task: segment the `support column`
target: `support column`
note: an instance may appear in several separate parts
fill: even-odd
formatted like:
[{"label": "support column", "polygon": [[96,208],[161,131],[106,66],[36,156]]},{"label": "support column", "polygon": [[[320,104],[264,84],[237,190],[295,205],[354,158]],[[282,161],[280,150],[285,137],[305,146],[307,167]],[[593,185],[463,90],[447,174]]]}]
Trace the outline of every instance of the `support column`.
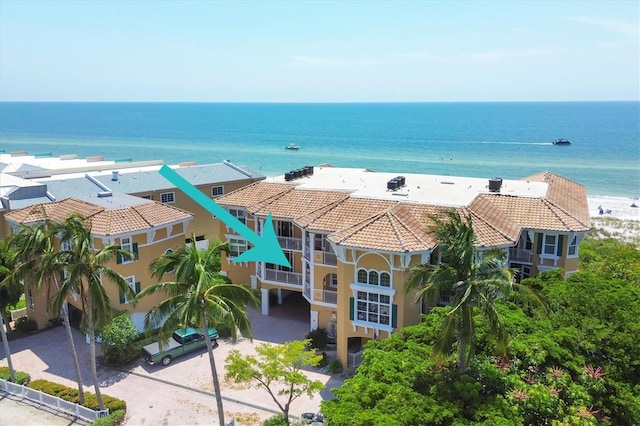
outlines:
[{"label": "support column", "polygon": [[283,298],[282,289],[277,289],[278,303],[278,305],[281,305],[283,302]]},{"label": "support column", "polygon": [[318,319],[319,313],[318,311],[310,310],[310,330],[312,331],[317,329],[318,327]]},{"label": "support column", "polygon": [[265,288],[261,288],[261,314],[264,316],[269,316],[269,289]]},{"label": "support column", "polygon": [[250,278],[250,284],[252,289],[256,290],[257,288],[257,276],[255,275],[251,275]]}]

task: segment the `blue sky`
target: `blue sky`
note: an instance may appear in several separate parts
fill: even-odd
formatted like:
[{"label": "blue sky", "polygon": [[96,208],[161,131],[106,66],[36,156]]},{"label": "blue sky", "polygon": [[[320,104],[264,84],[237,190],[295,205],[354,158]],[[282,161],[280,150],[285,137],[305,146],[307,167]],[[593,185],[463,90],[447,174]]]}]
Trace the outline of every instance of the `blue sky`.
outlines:
[{"label": "blue sky", "polygon": [[640,2],[634,1],[409,1],[282,2],[168,1],[28,1],[0,0],[0,101],[196,101],[229,102],[522,101],[596,100],[640,100]]}]

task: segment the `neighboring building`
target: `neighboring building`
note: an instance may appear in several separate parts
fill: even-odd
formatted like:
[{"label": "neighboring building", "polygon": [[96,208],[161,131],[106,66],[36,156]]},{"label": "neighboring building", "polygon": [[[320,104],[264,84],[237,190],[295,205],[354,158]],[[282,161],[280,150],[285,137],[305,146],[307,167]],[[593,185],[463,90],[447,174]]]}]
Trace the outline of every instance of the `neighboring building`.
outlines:
[{"label": "neighboring building", "polygon": [[578,246],[590,228],[586,192],[583,186],[551,173],[543,173],[520,180],[486,179],[431,175],[378,173],[363,169],[349,169],[326,167],[306,167],[280,177],[255,183],[220,197],[216,201],[247,226],[261,234],[267,214],[271,213],[278,240],[292,268],[265,263],[233,263],[234,259],[249,248],[246,240],[221,223],[221,237],[229,242],[231,253],[223,259],[223,268],[233,282],[249,284],[262,292],[262,314],[269,315],[269,296],[277,296],[279,303],[290,292],[300,292],[309,304],[310,330],[322,326],[337,336],[337,353],[343,365],[355,366],[360,363],[362,346],[367,340],[385,337],[404,326],[418,323],[421,309],[413,294],[407,294],[404,289],[409,266],[438,261],[437,242],[429,232],[429,214],[455,207],[463,214],[471,215],[480,248],[500,248],[509,252],[509,266],[518,270],[520,279],[536,275],[543,270],[561,268],[568,274],[575,272],[578,265]]},{"label": "neighboring building", "polygon": [[[151,261],[161,254],[195,238],[196,245],[205,248],[209,240],[220,235],[219,222],[207,211],[158,173],[163,161],[132,162],[128,161],[106,161],[101,157],[78,158],[74,155],[55,157],[44,155],[32,156],[22,153],[0,154],[0,239],[8,236],[20,224],[31,224],[44,219],[36,214],[44,210],[49,217],[58,220],[73,212],[92,217],[94,228],[101,218],[124,215],[130,222],[92,229],[97,245],[112,243],[137,250],[139,257],[135,262],[114,266],[131,282],[134,289],[151,283],[148,268]],[[169,167],[213,199],[265,178],[265,176],[248,168],[237,166],[227,161],[215,164],[197,165],[191,162]],[[130,311],[136,328],[142,331],[142,320],[149,308],[159,301],[151,297],[133,309],[129,303],[122,303],[118,295],[112,294],[113,308]],[[40,327],[46,326],[51,314],[44,312],[45,303],[37,303],[37,295],[27,286],[24,292],[33,303],[29,315],[37,320]]]},{"label": "neighboring building", "polygon": [[[38,204],[8,213],[5,218],[15,231],[22,225],[35,225],[48,220],[62,222],[71,213],[78,213],[90,221],[94,247],[99,249],[107,245],[115,244],[134,253],[136,259],[127,261],[117,259],[109,266],[121,274],[129,283],[132,290],[137,293],[154,282],[150,276],[149,265],[156,258],[173,247],[184,244],[185,232],[194,215],[176,207],[123,194],[114,194],[98,198],[91,202],[70,198],[57,202]],[[37,291],[30,281],[25,282],[25,293],[28,316],[37,321],[39,329],[50,325],[48,321],[59,317],[59,313],[48,312],[47,303],[57,287],[54,278],[50,277],[44,285],[42,291]],[[114,309],[129,312],[135,325],[139,330],[143,330],[144,316],[153,306],[162,300],[162,294],[154,295],[144,299],[134,307],[124,294],[118,294],[116,286],[103,283]],[[69,301],[71,317],[84,311],[79,297],[72,297]],[[67,242],[57,241],[58,247],[63,246]]]}]

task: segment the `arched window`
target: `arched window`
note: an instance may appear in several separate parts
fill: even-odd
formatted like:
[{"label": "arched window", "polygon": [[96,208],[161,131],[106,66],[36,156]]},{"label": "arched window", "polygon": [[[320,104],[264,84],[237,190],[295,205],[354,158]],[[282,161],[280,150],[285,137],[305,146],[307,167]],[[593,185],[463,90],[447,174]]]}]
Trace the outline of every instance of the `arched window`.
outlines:
[{"label": "arched window", "polygon": [[367,271],[363,269],[359,269],[357,273],[357,279],[359,283],[364,283],[364,284],[368,283],[368,276]]},{"label": "arched window", "polygon": [[369,279],[368,283],[371,285],[378,285],[379,283],[378,277],[379,278],[377,271],[370,271],[369,274]]},{"label": "arched window", "polygon": [[391,275],[387,272],[383,271],[379,272],[375,270],[367,270],[363,268],[357,270],[357,282],[359,283],[372,285],[386,287],[391,287]]},{"label": "arched window", "polygon": [[386,287],[390,287],[391,283],[391,281],[390,274],[386,272],[382,272],[380,275],[380,286]]}]

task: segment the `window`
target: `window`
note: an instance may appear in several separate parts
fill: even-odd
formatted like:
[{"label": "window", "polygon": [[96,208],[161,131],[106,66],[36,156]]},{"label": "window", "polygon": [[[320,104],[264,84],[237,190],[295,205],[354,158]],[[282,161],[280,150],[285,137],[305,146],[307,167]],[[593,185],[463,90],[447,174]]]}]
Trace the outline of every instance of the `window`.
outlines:
[{"label": "window", "polygon": [[248,250],[248,245],[246,240],[242,239],[229,239],[228,242],[229,248],[229,252],[228,257],[233,258],[237,257],[244,253]]},{"label": "window", "polygon": [[[135,282],[135,276],[127,276],[129,277],[124,277],[124,279],[127,283],[135,295],[136,294],[140,292],[140,284],[139,282]],[[126,294],[125,294],[120,293],[120,303],[123,304],[127,304],[133,301],[128,299]]]},{"label": "window", "polygon": [[329,287],[333,288],[337,288],[338,286],[338,279],[337,274],[332,274],[334,273],[328,275],[328,277]]},{"label": "window", "polygon": [[555,255],[556,251],[556,236],[554,235],[545,235],[544,238],[543,254]]},{"label": "window", "polygon": [[369,271],[360,268],[357,272],[357,282],[359,283],[372,285],[384,287],[391,287],[391,278],[389,272],[378,272],[373,270]]},{"label": "window", "polygon": [[[131,252],[133,252],[133,245],[130,237],[122,237],[120,243],[121,241],[120,248],[124,250]],[[130,259],[127,259],[123,258],[121,263],[124,264],[130,263],[134,260]]]},{"label": "window", "polygon": [[163,203],[175,203],[175,193],[173,192],[169,192],[165,193],[161,193],[160,196],[160,201]]},{"label": "window", "polygon": [[533,248],[533,243],[528,233],[525,236],[524,250],[532,250]]},{"label": "window", "polygon": [[570,240],[569,242],[568,249],[568,256],[573,256],[573,257],[577,256],[578,248],[578,240],[577,236],[573,236]]},{"label": "window", "polygon": [[242,223],[246,225],[246,214],[244,210],[242,209],[230,209],[229,211],[231,215],[235,217],[237,219]]},{"label": "window", "polygon": [[35,306],[34,298],[33,295],[33,291],[31,287],[29,287],[28,290],[28,306],[30,310],[34,310]]},{"label": "window", "polygon": [[213,198],[220,196],[224,194],[224,187],[222,186],[215,186],[211,187],[211,193]]},{"label": "window", "polygon": [[362,321],[384,325],[391,325],[391,315],[392,309],[391,300],[391,296],[387,295],[370,292],[361,291],[357,291],[356,294],[357,295],[355,303],[355,319]]}]

